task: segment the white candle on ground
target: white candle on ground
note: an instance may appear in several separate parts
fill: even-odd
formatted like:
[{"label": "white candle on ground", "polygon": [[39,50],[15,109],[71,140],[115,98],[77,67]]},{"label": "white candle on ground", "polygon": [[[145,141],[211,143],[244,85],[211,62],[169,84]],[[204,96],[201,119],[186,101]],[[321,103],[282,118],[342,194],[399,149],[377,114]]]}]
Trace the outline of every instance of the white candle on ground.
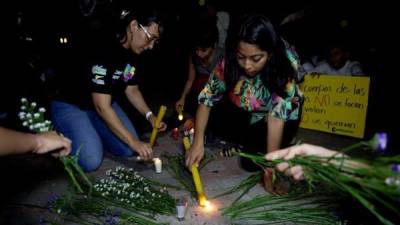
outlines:
[{"label": "white candle on ground", "polygon": [[177,213],[177,217],[179,221],[185,220],[184,219],[186,212],[187,203],[182,199],[180,199],[177,204],[176,207]]},{"label": "white candle on ground", "polygon": [[157,158],[154,158],[153,161],[154,161],[155,169],[156,173],[161,173],[162,171],[162,163],[161,159]]}]

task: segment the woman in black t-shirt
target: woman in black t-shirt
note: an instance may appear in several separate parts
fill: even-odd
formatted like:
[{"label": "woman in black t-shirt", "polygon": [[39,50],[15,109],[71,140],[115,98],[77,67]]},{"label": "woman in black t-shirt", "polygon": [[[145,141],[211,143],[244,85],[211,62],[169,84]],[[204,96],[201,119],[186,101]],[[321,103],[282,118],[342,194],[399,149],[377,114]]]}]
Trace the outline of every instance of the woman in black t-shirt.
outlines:
[{"label": "woman in black t-shirt", "polygon": [[[67,76],[66,80],[72,79],[72,82],[65,82],[56,101],[51,104],[52,116],[56,129],[72,140],[72,154],[78,154],[78,161],[85,171],[92,171],[100,167],[103,157],[103,148],[107,149],[117,156],[131,156],[136,153],[146,160],[152,159],[152,149],[148,143],[140,141],[133,125],[128,117],[114,99],[120,94],[124,94],[132,105],[154,126],[155,118],[144,100],[137,83],[137,71],[133,56],[141,54],[144,50],[150,50],[157,44],[162,28],[161,17],[157,10],[142,5],[131,8],[124,8],[118,12],[117,37],[118,42],[109,48],[100,45],[93,49],[100,54],[90,53],[89,63],[80,67],[85,74],[73,77],[81,71],[73,71],[72,76]],[[163,132],[166,128],[166,124],[162,122],[158,128]]]}]

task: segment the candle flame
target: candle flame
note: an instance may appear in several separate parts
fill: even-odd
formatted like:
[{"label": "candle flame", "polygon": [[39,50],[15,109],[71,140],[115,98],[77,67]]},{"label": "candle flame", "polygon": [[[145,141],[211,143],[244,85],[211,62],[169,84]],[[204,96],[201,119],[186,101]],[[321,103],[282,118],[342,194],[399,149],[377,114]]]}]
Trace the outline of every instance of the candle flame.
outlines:
[{"label": "candle flame", "polygon": [[214,208],[210,201],[206,200],[203,202],[203,205],[201,205],[205,212],[211,212],[215,209]]},{"label": "candle flame", "polygon": [[178,118],[179,121],[182,121],[183,119],[183,114],[181,113],[179,113]]}]

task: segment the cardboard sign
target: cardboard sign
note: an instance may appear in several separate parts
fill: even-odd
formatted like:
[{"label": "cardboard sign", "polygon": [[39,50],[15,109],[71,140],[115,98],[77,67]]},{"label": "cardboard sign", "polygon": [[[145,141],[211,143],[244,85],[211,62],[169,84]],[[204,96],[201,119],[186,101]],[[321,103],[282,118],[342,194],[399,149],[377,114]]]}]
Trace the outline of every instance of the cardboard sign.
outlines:
[{"label": "cardboard sign", "polygon": [[333,133],[337,134],[363,138],[364,134],[367,109],[368,104],[369,84],[370,80],[369,77],[336,76],[330,75],[326,75],[316,76],[306,75],[304,83],[301,85],[304,92],[305,101],[303,106],[300,127]]}]

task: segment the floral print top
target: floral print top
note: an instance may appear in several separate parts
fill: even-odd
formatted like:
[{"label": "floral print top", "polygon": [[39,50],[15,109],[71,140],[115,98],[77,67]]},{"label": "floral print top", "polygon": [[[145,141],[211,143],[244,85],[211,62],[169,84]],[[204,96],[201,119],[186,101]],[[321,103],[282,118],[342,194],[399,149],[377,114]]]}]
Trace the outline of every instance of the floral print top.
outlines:
[{"label": "floral print top", "polygon": [[[229,97],[233,104],[251,113],[251,119],[250,123],[253,124],[261,120],[266,120],[267,114],[285,121],[290,120],[295,120],[299,119],[299,110],[303,95],[298,86],[293,79],[286,86],[286,96],[288,97],[283,98],[274,93],[271,93],[261,79],[259,74],[253,78],[241,77],[232,90],[228,93]],[[199,95],[198,99],[200,104],[203,104],[209,107],[213,107],[217,102],[221,100],[226,90],[226,85],[224,79],[224,58],[217,65],[211,74],[209,79],[205,86]]]}]

